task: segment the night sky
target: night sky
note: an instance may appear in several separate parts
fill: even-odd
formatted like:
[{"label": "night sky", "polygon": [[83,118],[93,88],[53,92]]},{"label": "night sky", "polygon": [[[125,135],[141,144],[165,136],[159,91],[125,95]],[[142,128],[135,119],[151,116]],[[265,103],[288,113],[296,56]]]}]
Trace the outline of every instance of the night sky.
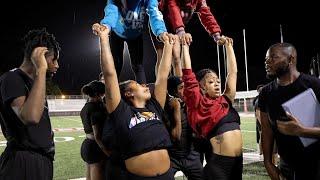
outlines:
[{"label": "night sky", "polygon": [[[101,20],[104,14],[103,10],[107,0],[87,0],[77,1],[73,0],[43,1],[19,1],[11,0],[8,5],[2,4],[1,19],[1,58],[0,74],[20,65],[23,55],[21,39],[30,29],[46,27],[48,32],[53,33],[60,44],[62,49],[59,62],[60,68],[54,79],[64,94],[79,94],[81,86],[88,82],[97,78],[100,71],[99,62],[99,49],[98,38],[92,34],[91,29],[92,24]],[[238,64],[238,91],[246,90],[245,78],[244,49],[242,31],[246,29],[247,52],[249,76],[249,89],[255,89],[257,85],[266,82],[264,67],[264,59],[267,48],[280,40],[279,27],[282,23],[284,41],[294,44],[298,51],[298,69],[303,72],[308,73],[311,60],[320,52],[319,37],[319,8],[314,3],[303,4],[299,1],[295,2],[275,0],[262,0],[258,1],[250,0],[235,1],[229,0],[206,0],[219,23],[224,34],[234,39],[234,46]],[[216,45],[203,28],[195,15],[187,28],[192,35],[194,41],[191,47],[191,53],[194,70],[210,67],[218,71],[217,64]],[[154,81],[154,72],[155,55],[148,35],[145,34],[145,54],[144,58],[148,82]],[[131,73],[126,66],[120,79],[132,78]],[[222,62],[222,72],[224,72],[223,61]],[[4,8],[10,12],[4,12]]]}]

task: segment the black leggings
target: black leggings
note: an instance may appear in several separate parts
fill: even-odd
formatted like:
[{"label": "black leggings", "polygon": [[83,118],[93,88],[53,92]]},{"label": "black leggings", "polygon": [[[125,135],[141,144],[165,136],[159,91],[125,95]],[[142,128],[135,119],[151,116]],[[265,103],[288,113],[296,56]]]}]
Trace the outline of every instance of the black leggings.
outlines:
[{"label": "black leggings", "polygon": [[181,171],[187,176],[188,180],[203,180],[203,166],[201,162],[200,161],[200,155],[198,152],[191,150],[189,154],[184,157],[181,158],[177,157],[173,157],[175,156],[171,154],[170,158],[171,162],[172,170],[173,168],[175,174],[177,171]]},{"label": "black leggings", "polygon": [[114,60],[116,71],[119,79],[121,71],[122,69],[124,56],[123,58],[124,44],[124,42],[126,42],[128,46],[131,61],[131,65],[134,72],[135,73],[136,81],[141,84],[141,83],[145,84],[146,82],[146,78],[143,63],[143,39],[142,35],[138,36],[136,39],[130,40],[123,39],[113,32],[111,34],[110,40],[110,44],[111,50]]},{"label": "black leggings", "polygon": [[204,168],[205,179],[208,180],[242,180],[243,162],[243,158],[242,156],[236,157],[230,157],[219,155],[212,153],[207,161],[207,163],[205,167]]}]

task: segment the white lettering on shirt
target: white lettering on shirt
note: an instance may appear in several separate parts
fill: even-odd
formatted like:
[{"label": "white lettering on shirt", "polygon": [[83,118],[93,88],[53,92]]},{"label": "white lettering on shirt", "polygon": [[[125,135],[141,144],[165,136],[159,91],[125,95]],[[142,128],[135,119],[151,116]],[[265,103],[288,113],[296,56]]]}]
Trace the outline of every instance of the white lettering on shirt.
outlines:
[{"label": "white lettering on shirt", "polygon": [[158,116],[154,113],[152,112],[145,112],[139,113],[139,112],[135,114],[134,117],[132,117],[130,121],[129,126],[130,129],[138,124],[151,120],[160,120]]}]

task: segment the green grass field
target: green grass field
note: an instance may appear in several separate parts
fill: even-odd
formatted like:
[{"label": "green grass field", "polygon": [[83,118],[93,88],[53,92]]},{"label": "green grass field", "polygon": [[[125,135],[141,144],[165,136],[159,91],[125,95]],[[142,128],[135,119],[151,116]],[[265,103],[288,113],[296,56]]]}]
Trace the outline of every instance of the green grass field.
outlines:
[{"label": "green grass field", "polygon": [[[85,167],[83,162],[80,156],[80,150],[81,144],[84,138],[84,132],[80,131],[81,132],[55,132],[55,136],[56,144],[56,152],[54,164],[54,180],[64,180],[72,178],[77,178],[84,177],[85,173]],[[244,152],[256,151],[256,146],[255,121],[253,118],[241,118],[241,128],[243,132],[244,148]],[[269,179],[266,172],[262,162],[256,162],[248,165],[244,165],[243,175],[243,179],[246,180],[252,179],[259,180],[265,180]],[[52,117],[51,119],[53,128],[81,128],[82,126],[81,121],[79,117]],[[2,134],[0,134],[0,154],[4,149],[4,138]],[[176,178],[181,180],[184,178]]]}]

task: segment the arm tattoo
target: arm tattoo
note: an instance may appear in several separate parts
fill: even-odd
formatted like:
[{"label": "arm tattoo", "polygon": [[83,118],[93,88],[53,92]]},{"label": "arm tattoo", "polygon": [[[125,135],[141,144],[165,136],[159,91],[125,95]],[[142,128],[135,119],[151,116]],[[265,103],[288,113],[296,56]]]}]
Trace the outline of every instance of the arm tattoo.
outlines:
[{"label": "arm tattoo", "polygon": [[223,140],[223,135],[218,135],[214,138],[217,140],[217,144],[222,144]]},{"label": "arm tattoo", "polygon": [[223,138],[223,134],[219,135],[218,135],[214,138],[217,140],[217,144],[219,144],[219,151],[221,154],[221,145],[224,139]]}]

